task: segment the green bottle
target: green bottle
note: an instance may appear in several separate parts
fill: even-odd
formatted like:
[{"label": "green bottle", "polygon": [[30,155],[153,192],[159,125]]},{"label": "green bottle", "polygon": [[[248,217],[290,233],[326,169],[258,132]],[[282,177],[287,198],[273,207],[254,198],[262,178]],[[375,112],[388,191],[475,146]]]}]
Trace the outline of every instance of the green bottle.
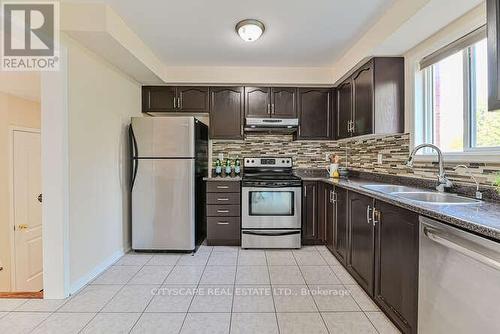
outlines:
[{"label": "green bottle", "polygon": [[215,172],[216,176],[220,176],[222,172],[222,165],[220,160],[218,158],[215,163]]},{"label": "green bottle", "polygon": [[237,158],[235,161],[235,165],[234,169],[235,175],[240,175],[241,169],[241,163],[239,159]]},{"label": "green bottle", "polygon": [[230,176],[231,174],[231,161],[232,160],[228,159],[227,158],[225,168],[225,172],[226,176]]}]

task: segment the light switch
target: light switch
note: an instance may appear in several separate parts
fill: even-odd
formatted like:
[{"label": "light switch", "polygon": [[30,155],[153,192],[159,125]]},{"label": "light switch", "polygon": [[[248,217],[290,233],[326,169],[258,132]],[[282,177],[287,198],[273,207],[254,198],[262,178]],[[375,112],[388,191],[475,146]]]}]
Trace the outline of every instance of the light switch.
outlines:
[{"label": "light switch", "polygon": [[382,164],[383,162],[383,155],[382,153],[378,153],[377,158],[377,162],[378,164]]}]

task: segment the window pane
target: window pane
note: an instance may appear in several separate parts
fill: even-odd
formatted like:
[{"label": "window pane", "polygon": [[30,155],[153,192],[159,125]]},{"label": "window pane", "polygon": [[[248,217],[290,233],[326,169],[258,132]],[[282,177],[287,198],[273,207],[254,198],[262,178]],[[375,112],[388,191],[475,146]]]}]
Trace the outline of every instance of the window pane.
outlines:
[{"label": "window pane", "polygon": [[487,44],[485,39],[475,44],[471,49],[471,114],[471,147],[491,147],[500,146],[500,111],[490,112],[487,109],[488,98],[487,75]]},{"label": "window pane", "polygon": [[463,134],[464,129],[463,112],[464,108],[463,101],[464,94],[463,81],[463,52],[459,52],[447,58],[446,58],[432,66],[432,96],[432,116],[433,131],[432,136],[433,143],[446,152],[452,152],[463,151]]}]

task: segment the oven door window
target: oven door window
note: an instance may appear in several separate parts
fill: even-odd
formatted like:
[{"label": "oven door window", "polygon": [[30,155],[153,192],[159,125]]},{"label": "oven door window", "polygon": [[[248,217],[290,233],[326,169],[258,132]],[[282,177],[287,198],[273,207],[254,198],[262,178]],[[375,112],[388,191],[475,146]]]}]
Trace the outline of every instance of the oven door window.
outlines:
[{"label": "oven door window", "polygon": [[249,191],[249,216],[294,216],[294,192],[290,191]]}]

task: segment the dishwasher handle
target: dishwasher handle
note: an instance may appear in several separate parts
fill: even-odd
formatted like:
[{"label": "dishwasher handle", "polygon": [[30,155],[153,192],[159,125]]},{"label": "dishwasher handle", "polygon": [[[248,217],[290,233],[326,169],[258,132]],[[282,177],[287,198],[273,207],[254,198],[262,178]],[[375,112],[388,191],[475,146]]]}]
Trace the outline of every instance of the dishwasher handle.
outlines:
[{"label": "dishwasher handle", "polygon": [[465,246],[458,243],[460,238],[454,237],[458,240],[454,241],[447,238],[436,229],[424,225],[423,230],[424,234],[431,240],[443,246],[454,250],[466,256],[484,264],[496,270],[500,271],[500,262],[487,256],[483,254],[478,250],[469,248]]}]

